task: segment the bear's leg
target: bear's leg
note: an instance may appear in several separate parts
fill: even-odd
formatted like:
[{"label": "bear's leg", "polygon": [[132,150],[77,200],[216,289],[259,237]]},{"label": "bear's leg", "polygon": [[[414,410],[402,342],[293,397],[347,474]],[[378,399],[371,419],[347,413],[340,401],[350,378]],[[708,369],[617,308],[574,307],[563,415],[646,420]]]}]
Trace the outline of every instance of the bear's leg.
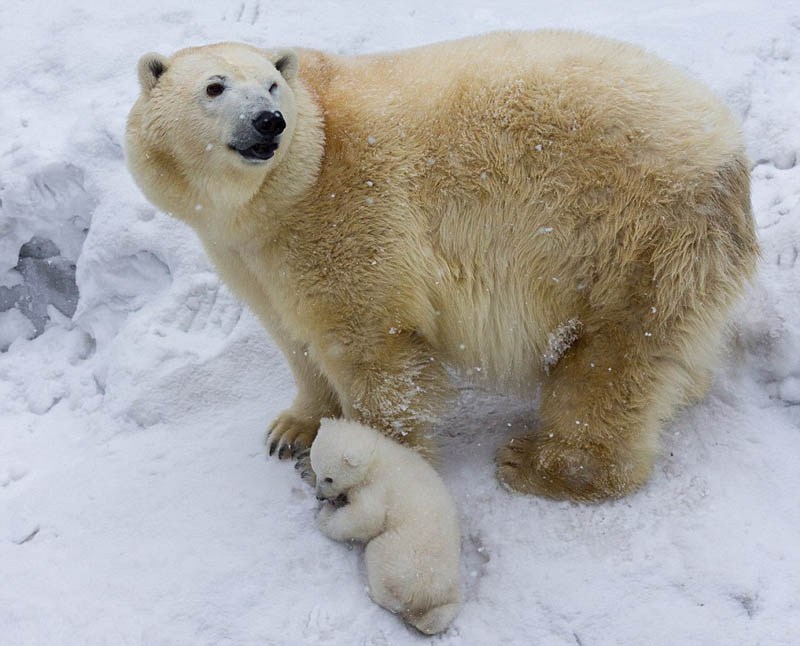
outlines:
[{"label": "bear's leg", "polygon": [[648,478],[656,449],[661,418],[675,408],[676,403],[684,398],[684,385],[671,370],[657,370],[659,352],[653,340],[627,330],[598,329],[591,333],[585,333],[551,370],[543,386],[540,413],[542,426],[536,434],[514,438],[498,451],[498,476],[505,485],[516,491],[560,499],[595,501],[623,496],[641,486]]},{"label": "bear's leg", "polygon": [[286,459],[309,448],[317,432],[321,417],[337,417],[341,415],[341,407],[333,389],[310,356],[307,347],[287,333],[279,315],[272,306],[268,286],[261,287],[258,272],[251,269],[246,259],[238,249],[226,245],[206,244],[206,250],[225,282],[243,297],[258,316],[272,338],[284,353],[295,377],[297,395],[292,406],[281,413],[270,425],[265,436],[265,443],[270,455],[277,454],[280,459]]},{"label": "bear's leg", "polygon": [[308,450],[314,440],[322,418],[327,417],[336,418],[341,416],[341,406],[337,396],[317,365],[309,358],[308,352],[302,345],[293,345],[283,348],[294,375],[298,393],[291,407],[281,412],[268,428],[265,438],[265,443],[268,448],[269,455],[277,454],[281,460],[296,456]]},{"label": "bear's leg", "polygon": [[341,403],[344,417],[358,421],[379,431],[401,443],[417,450],[430,460],[436,456],[436,445],[429,433],[445,407],[455,396],[456,392],[444,366],[426,340],[416,333],[403,331],[387,335],[381,342],[367,347],[362,345],[353,352],[324,357],[323,362],[326,375],[335,386]]},{"label": "bear's leg", "polygon": [[367,545],[364,553],[368,584],[368,592],[371,599],[377,604],[396,614],[405,613],[407,600],[406,589],[401,578],[399,584],[395,572],[401,573],[413,571],[413,567],[404,560],[404,545],[398,543],[399,539],[396,533],[386,532],[371,540]]}]

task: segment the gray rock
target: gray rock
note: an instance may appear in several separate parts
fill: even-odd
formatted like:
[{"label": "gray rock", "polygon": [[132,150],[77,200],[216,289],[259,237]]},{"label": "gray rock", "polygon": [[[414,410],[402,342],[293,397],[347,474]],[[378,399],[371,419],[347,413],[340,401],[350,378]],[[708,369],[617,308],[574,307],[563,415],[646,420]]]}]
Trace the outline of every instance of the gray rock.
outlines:
[{"label": "gray rock", "polygon": [[75,278],[75,265],[69,260],[60,255],[58,248],[51,240],[34,237],[20,249],[19,262],[15,269],[22,275],[23,283],[10,287],[0,287],[0,311],[6,311],[16,306],[34,325],[37,336],[43,332],[49,318],[47,309],[50,304],[67,317],[71,317],[76,310],[79,294]]},{"label": "gray rock", "polygon": [[31,240],[22,246],[19,253],[19,259],[28,258],[45,259],[60,255],[60,251],[56,245],[50,240],[44,239],[35,235]]}]

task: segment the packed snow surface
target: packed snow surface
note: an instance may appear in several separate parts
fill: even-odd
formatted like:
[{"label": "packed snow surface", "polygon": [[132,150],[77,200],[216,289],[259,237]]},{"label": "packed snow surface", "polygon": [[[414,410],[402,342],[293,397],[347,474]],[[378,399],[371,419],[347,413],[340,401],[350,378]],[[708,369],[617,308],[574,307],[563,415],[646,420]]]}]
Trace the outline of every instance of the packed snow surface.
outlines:
[{"label": "packed snow surface", "polygon": [[579,645],[800,644],[800,144],[800,5],[795,1],[727,0],[525,2],[521,0],[292,3],[143,0],[131,2],[8,0],[0,4],[0,549],[0,643],[4,645],[144,645],[421,644],[427,640],[367,599],[359,549],[329,541],[314,528],[316,500],[289,463],[265,459],[261,440],[269,421],[293,399],[294,385],[284,359],[250,312],[220,283],[192,231],[146,203],[125,169],[121,139],[127,112],[138,94],[135,64],[140,54],[223,40],[240,40],[263,46],[295,44],[350,54],[405,47],[503,28],[563,27],[585,30],[641,44],[713,87],[742,121],[753,166],[753,201],[763,252],[759,277],[735,316],[727,353],[707,399],[675,419],[664,432],[664,449],[647,487],[616,503],[582,506],[509,494],[494,479],[493,452],[508,436],[536,424],[535,407],[463,387],[463,399],[439,429],[443,451],[442,474],[460,506],[466,603],[458,619],[435,644]]}]

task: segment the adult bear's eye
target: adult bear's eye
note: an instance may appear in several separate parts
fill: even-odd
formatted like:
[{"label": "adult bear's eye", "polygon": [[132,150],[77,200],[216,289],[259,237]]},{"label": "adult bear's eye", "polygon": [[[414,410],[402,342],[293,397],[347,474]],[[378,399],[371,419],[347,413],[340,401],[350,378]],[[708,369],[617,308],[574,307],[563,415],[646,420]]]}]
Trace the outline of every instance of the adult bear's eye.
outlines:
[{"label": "adult bear's eye", "polygon": [[277,91],[278,87],[277,83],[272,83],[269,89],[269,91],[272,95],[273,94]]},{"label": "adult bear's eye", "polygon": [[324,482],[328,483],[332,483],[333,481],[333,479],[329,477],[325,477],[327,478],[324,478]]},{"label": "adult bear's eye", "polygon": [[206,91],[207,95],[213,97],[220,96],[218,95],[222,94],[225,88],[221,83],[212,83],[207,86]]}]

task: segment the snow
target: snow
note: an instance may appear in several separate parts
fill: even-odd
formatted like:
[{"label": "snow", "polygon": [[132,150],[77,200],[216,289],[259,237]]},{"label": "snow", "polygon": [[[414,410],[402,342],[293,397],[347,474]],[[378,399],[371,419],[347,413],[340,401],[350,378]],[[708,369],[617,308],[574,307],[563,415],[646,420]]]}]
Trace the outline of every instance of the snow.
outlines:
[{"label": "snow", "polygon": [[546,350],[542,358],[544,367],[546,371],[556,364],[571,346],[578,338],[583,325],[578,319],[571,319],[559,325],[555,330],[548,334],[548,342]]},{"label": "snow", "polygon": [[331,542],[314,529],[315,499],[290,464],[265,459],[261,441],[268,422],[293,400],[294,387],[285,361],[253,316],[221,284],[191,231],[144,201],[124,167],[122,137],[127,112],[138,94],[135,65],[141,53],[229,39],[267,46],[294,44],[349,54],[404,47],[496,29],[558,27],[582,29],[642,44],[712,86],[742,120],[753,168],[753,200],[763,252],[759,277],[734,317],[729,348],[707,399],[671,422],[651,481],[640,493],[616,503],[581,506],[509,494],[494,479],[493,452],[507,438],[535,425],[535,415],[525,404],[464,387],[462,401],[440,428],[443,476],[458,502],[462,523],[465,606],[451,628],[433,641],[443,644],[576,645],[629,644],[794,644],[800,634],[800,468],[800,176],[797,107],[800,103],[800,7],[794,2],[699,0],[530,3],[519,0],[368,3],[357,1],[271,5],[257,0],[229,3],[152,0],[124,3],[31,0],[0,4],[0,116],[0,347],[0,459],[0,643],[12,645],[86,645],[415,644],[427,641],[367,599],[359,549]]},{"label": "snow", "polygon": [[35,335],[35,327],[28,317],[23,314],[18,307],[13,307],[0,313],[0,351],[6,351],[17,338],[29,339]]}]

